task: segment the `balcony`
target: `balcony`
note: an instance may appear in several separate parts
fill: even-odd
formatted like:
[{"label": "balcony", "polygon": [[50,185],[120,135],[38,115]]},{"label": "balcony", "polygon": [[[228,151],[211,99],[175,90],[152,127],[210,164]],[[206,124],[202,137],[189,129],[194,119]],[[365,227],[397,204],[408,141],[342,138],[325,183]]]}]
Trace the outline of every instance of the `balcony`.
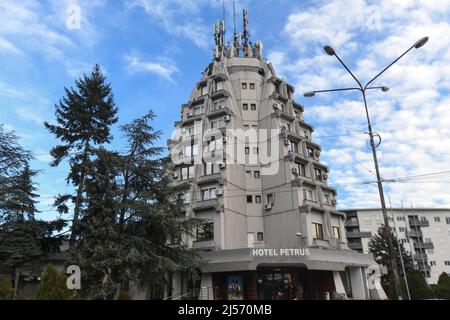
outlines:
[{"label": "balcony", "polygon": [[425,254],[421,255],[423,254],[414,254],[414,256],[413,257],[415,262],[421,263],[425,262],[426,264],[427,260],[427,255]]},{"label": "balcony", "polygon": [[223,179],[220,173],[215,173],[217,174],[206,175],[202,176],[196,181],[198,185],[202,185],[206,184],[215,183],[213,182],[220,184],[218,185],[223,185]]},{"label": "balcony", "polygon": [[350,249],[357,250],[362,250],[363,248],[362,243],[358,242],[354,243],[356,242],[348,242],[347,244]]},{"label": "balcony", "polygon": [[422,249],[434,249],[434,246],[433,242],[419,242],[415,241],[414,244],[414,248],[419,250]]},{"label": "balcony", "polygon": [[227,115],[231,116],[232,114],[232,113],[231,109],[225,106],[224,107],[214,110],[210,111],[207,116],[211,119],[214,118]]},{"label": "balcony", "polygon": [[200,211],[204,210],[213,209],[217,211],[218,212],[220,212],[219,204],[217,199],[208,199],[210,200],[197,201],[193,203],[192,204],[192,210],[195,211]]},{"label": "balcony", "polygon": [[372,237],[372,236],[371,232],[353,231],[351,232],[346,232],[346,237],[349,238],[368,238]]},{"label": "balcony", "polygon": [[410,230],[406,231],[406,236],[409,237],[421,237],[423,236],[421,230],[417,230],[413,229],[414,230]]},{"label": "balcony", "polygon": [[359,226],[359,221],[357,220],[346,220],[344,223],[345,226],[348,227],[355,227]]},{"label": "balcony", "polygon": [[429,227],[429,221],[426,219],[410,219],[409,222],[411,228],[420,227]]}]

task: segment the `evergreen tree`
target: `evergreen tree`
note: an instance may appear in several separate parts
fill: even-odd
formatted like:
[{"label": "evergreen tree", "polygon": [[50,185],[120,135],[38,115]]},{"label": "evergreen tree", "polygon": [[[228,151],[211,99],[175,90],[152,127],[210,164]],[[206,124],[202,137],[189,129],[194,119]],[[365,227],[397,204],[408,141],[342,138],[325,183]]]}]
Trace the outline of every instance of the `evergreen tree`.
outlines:
[{"label": "evergreen tree", "polygon": [[[132,260],[133,272],[137,272],[139,282],[145,282],[151,288],[160,288],[166,284],[165,273],[179,271],[189,271],[194,272],[201,262],[198,256],[186,248],[184,241],[188,236],[192,236],[194,228],[200,221],[186,215],[183,203],[178,195],[186,191],[190,186],[182,184],[177,190],[171,186],[167,171],[171,165],[169,158],[161,158],[162,148],[154,146],[160,136],[160,132],[154,130],[150,123],[154,118],[154,114],[150,111],[147,115],[121,127],[128,141],[126,154],[122,157],[121,178],[120,223],[126,234],[126,240],[133,253]],[[127,291],[127,283],[122,283],[123,291]]]},{"label": "evergreen tree", "polygon": [[0,175],[2,182],[0,212],[0,273],[7,274],[14,280],[14,296],[15,298],[21,276],[36,276],[40,274],[40,264],[45,252],[44,248],[48,245],[48,241],[54,230],[59,230],[64,226],[64,222],[57,220],[49,222],[35,220],[37,189],[33,181],[38,172],[30,169],[28,162],[31,157],[28,152],[22,149],[18,143],[18,137],[13,133],[5,133],[0,127],[1,147]]},{"label": "evergreen tree", "polygon": [[411,299],[415,300],[424,299],[431,299],[433,296],[433,292],[427,284],[425,279],[424,279],[423,275],[420,271],[410,268],[406,270]]},{"label": "evergreen tree", "polygon": [[[92,156],[95,154],[95,147],[111,141],[110,126],[117,122],[117,111],[110,84],[105,83],[106,79],[102,73],[99,66],[95,65],[90,76],[85,75],[75,82],[76,90],[64,88],[66,94],[55,107],[55,112],[57,124],[51,125],[45,121],[44,126],[62,142],[50,151],[53,158],[52,165],[57,167],[63,159],[68,159],[71,169],[67,179],[76,187],[76,194],[73,200],[75,204],[74,209],[70,240],[70,246],[73,247],[78,233],[78,224],[83,203],[83,195],[85,191],[85,180]],[[62,204],[72,197],[68,195],[61,195],[54,204],[64,212],[68,209]]]},{"label": "evergreen tree", "polygon": [[0,282],[0,300],[11,300],[13,297],[14,291],[11,284],[12,284],[12,282],[10,278],[3,278]]},{"label": "evergreen tree", "polygon": [[37,289],[35,299],[38,300],[69,300],[74,299],[75,296],[73,292],[67,288],[67,279],[66,275],[62,272],[58,271],[52,264],[48,264],[44,272],[40,283]]},{"label": "evergreen tree", "polygon": [[438,298],[443,299],[450,300],[450,279],[449,275],[445,272],[444,272],[439,276],[436,290],[436,294]]},{"label": "evergreen tree", "polygon": [[[378,230],[377,234],[373,236],[369,243],[369,251],[373,254],[375,261],[379,264],[387,267],[388,273],[387,275],[383,275],[381,279],[381,283],[386,293],[390,299],[397,299],[395,289],[391,272],[391,267],[388,248],[387,238],[385,233],[386,229],[382,225]],[[398,243],[398,239],[391,230],[391,236],[393,240],[395,257],[396,257],[397,267],[398,265],[400,269],[399,271],[401,279],[404,279],[404,275],[402,271],[400,267],[401,266],[400,253],[402,257],[405,269],[413,268],[411,259],[410,255],[406,252],[404,248],[403,243]],[[401,248],[399,253],[397,242]],[[406,297],[406,294],[402,295]]]}]

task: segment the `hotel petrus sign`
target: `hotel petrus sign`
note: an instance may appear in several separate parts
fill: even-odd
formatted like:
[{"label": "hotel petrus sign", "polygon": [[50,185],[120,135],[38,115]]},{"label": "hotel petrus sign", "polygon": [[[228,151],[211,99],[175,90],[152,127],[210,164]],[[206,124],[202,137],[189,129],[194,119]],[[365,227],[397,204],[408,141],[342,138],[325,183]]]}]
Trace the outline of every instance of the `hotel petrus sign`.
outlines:
[{"label": "hotel petrus sign", "polygon": [[308,249],[290,248],[282,248],[278,249],[270,248],[255,248],[253,249],[252,250],[252,256],[255,257],[274,257],[281,256],[279,257],[288,256],[293,256],[291,257],[300,256],[309,256],[310,254],[310,250]]}]

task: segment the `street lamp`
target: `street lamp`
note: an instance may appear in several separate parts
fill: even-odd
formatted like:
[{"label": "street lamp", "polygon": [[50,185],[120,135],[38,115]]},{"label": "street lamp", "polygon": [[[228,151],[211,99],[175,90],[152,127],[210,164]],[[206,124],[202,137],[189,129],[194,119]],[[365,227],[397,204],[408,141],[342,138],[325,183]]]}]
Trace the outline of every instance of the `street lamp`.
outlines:
[{"label": "street lamp", "polygon": [[391,234],[387,212],[382,182],[377,157],[376,147],[377,148],[379,144],[375,144],[374,139],[375,134],[373,133],[368,110],[366,95],[367,90],[379,89],[383,92],[387,92],[389,88],[385,86],[373,87],[370,86],[373,82],[376,79],[411,50],[414,48],[417,49],[425,45],[429,38],[427,37],[423,37],[375,76],[364,86],[360,82],[336,53],[334,49],[330,46],[325,46],[324,49],[327,54],[331,56],[335,56],[342,65],[357,83],[359,87],[310,91],[304,93],[304,97],[312,97],[319,93],[356,90],[361,92],[363,98],[365,109],[368,126],[368,131],[373,157],[377,179],[377,183],[381,205],[384,221],[386,239],[388,243],[389,258],[392,270],[396,292],[399,299],[402,299],[399,274],[394,251],[393,241]]}]

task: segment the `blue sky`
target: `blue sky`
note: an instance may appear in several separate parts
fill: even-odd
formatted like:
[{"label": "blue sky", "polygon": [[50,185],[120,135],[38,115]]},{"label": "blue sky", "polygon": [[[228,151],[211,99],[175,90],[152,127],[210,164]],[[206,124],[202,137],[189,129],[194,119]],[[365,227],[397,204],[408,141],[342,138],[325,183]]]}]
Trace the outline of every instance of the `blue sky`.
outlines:
[{"label": "blue sky", "polygon": [[[374,186],[360,183],[374,180],[371,154],[368,148],[364,112],[359,96],[354,94],[334,94],[305,99],[301,94],[305,91],[354,85],[334,58],[324,55],[322,47],[330,43],[361,79],[366,81],[422,36],[430,36],[429,44],[419,50],[414,50],[377,82],[393,88],[387,93],[372,92],[368,97],[374,128],[384,139],[379,151],[382,175],[386,178],[402,177],[450,170],[450,128],[449,124],[450,45],[450,3],[444,1],[394,0],[371,1],[365,0],[340,1],[237,0],[236,4],[240,29],[242,7],[249,9],[251,39],[264,41],[264,55],[274,66],[278,74],[296,87],[296,99],[305,106],[306,121],[314,125],[316,141],[323,145],[323,161],[330,166],[330,183],[338,188],[340,208],[378,206],[377,190]],[[52,196],[70,189],[65,183],[66,167],[50,168],[48,151],[56,142],[43,127],[42,121],[53,121],[54,105],[64,93],[63,88],[72,86],[76,78],[89,71],[96,62],[100,64],[112,85],[119,111],[120,124],[126,123],[153,108],[158,116],[155,127],[164,131],[162,146],[173,131],[173,124],[179,117],[180,105],[186,102],[193,87],[212,58],[212,24],[222,16],[222,1],[214,0],[89,0],[64,0],[22,1],[0,0],[0,122],[17,131],[24,146],[34,152],[33,168],[43,170],[38,179],[42,198],[39,205],[43,216],[51,215]],[[450,206],[449,179],[446,175],[400,183],[386,183],[386,193],[397,207],[402,199],[408,206],[411,202],[416,206]],[[225,0],[228,34],[230,41],[232,25],[232,0]],[[116,126],[113,130],[115,140],[112,147],[120,151],[123,142]],[[80,29],[70,23],[75,9],[79,7],[81,20]]]}]

